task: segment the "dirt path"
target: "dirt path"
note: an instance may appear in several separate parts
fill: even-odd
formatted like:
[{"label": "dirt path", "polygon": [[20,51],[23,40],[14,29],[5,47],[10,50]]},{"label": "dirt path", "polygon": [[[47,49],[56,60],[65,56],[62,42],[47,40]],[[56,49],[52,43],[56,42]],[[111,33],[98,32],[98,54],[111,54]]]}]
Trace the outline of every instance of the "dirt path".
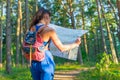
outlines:
[{"label": "dirt path", "polygon": [[82,71],[86,71],[91,68],[85,68],[83,69],[76,70],[66,71],[56,71],[55,74],[54,80],[77,80],[75,79],[78,74]]}]

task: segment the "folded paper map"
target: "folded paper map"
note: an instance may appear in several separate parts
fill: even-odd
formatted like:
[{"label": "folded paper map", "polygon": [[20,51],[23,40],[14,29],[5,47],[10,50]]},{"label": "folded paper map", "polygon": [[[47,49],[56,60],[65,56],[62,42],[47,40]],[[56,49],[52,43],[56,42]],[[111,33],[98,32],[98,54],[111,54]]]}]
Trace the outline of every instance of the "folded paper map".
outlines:
[{"label": "folded paper map", "polygon": [[[59,38],[63,44],[67,44],[72,43],[79,37],[80,37],[86,33],[88,32],[88,30],[74,29],[65,28],[63,27],[52,24],[49,24],[48,26],[53,28],[56,32]],[[78,47],[75,48],[68,51],[62,52],[57,49],[55,45],[51,42],[50,45],[50,50],[53,55],[56,56],[63,58],[69,59],[72,60],[76,60],[77,59]]]}]

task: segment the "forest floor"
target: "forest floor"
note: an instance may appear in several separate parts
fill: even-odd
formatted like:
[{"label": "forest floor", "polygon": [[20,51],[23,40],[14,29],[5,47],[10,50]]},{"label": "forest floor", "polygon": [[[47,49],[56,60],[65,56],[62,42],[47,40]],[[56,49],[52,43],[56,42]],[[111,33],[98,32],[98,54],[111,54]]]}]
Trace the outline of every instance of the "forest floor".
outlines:
[{"label": "forest floor", "polygon": [[[55,71],[55,73],[54,80],[77,80],[76,76],[80,74],[80,72],[85,71],[87,71],[89,69],[90,69],[90,68],[81,68],[82,69],[72,70],[66,71],[68,70],[64,71],[65,70],[61,71],[63,70],[59,71]],[[91,69],[93,69],[94,67],[91,68]]]}]

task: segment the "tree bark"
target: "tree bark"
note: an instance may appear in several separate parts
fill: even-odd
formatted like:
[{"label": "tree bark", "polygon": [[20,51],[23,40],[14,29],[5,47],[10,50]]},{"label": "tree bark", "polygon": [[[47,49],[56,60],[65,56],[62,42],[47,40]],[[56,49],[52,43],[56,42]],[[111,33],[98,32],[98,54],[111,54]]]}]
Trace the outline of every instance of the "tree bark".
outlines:
[{"label": "tree bark", "polygon": [[98,2],[98,0],[96,0],[97,8],[98,16],[100,27],[101,34],[102,42],[102,46],[106,54],[107,52],[108,54],[107,49],[105,39],[103,31],[102,23],[101,19],[100,10]]},{"label": "tree bark", "polygon": [[[23,40],[24,35],[23,37],[24,34],[23,31],[23,26],[22,21],[21,19],[20,29],[21,33],[20,37],[21,43],[21,45],[22,46]],[[21,55],[22,62],[22,66],[24,66],[25,61],[24,60],[24,56],[23,52],[22,47],[21,46],[21,50],[22,55],[21,53],[22,57]],[[21,14],[22,14],[22,13],[21,12]]]},{"label": "tree bark", "polygon": [[[87,39],[87,35],[85,33],[83,37],[85,38],[83,38],[84,46],[87,58],[88,62],[89,61],[88,54],[88,50]],[[81,13],[82,17],[82,29],[84,30],[85,29],[85,25],[84,12],[84,0],[82,0],[82,15]]]},{"label": "tree bark", "polygon": [[6,4],[7,2],[7,11],[6,20],[7,18],[6,23],[6,52],[7,50],[6,59],[6,69],[7,73],[11,73],[11,28],[10,15],[10,11],[11,13],[10,8],[11,3],[10,0],[7,0]]},{"label": "tree bark", "polygon": [[33,10],[34,8],[33,13],[35,14],[37,10],[38,12],[38,0],[34,0],[35,3],[34,6]]},{"label": "tree bark", "polygon": [[100,44],[99,36],[97,35],[99,35],[98,30],[96,30],[96,34],[97,34],[96,36],[97,40],[96,38],[97,42],[97,53],[100,53],[100,46],[99,42]]},{"label": "tree bark", "polygon": [[2,68],[2,44],[3,46],[2,41],[2,29],[3,31],[2,26],[2,22],[3,10],[3,3],[1,1],[1,11],[0,24],[0,68]]},{"label": "tree bark", "polygon": [[19,64],[19,60],[20,50],[20,24],[21,16],[20,18],[21,9],[20,11],[21,7],[21,2],[22,1],[18,0],[18,15],[17,26],[17,30],[16,34],[17,38],[16,45],[16,66],[20,65]]},{"label": "tree bark", "polygon": [[25,6],[26,18],[26,28],[28,31],[29,27],[29,15],[28,4],[28,0],[25,0]]},{"label": "tree bark", "polygon": [[[25,25],[27,32],[29,29],[29,13],[28,4],[28,0],[25,0],[25,10],[26,14],[25,12],[26,16],[26,18],[25,21],[26,19]],[[30,66],[30,62],[31,61],[27,61],[28,64],[29,63],[28,65],[27,63],[27,68],[28,67]]]},{"label": "tree bark", "polygon": [[[113,38],[115,49],[117,58],[119,59],[119,53],[118,55],[117,44],[116,46],[117,43],[116,36],[113,32],[112,36],[113,34]],[[118,59],[118,61],[119,61],[119,60]]]},{"label": "tree bark", "polygon": [[20,37],[21,49],[20,47],[21,53],[22,57],[21,55],[22,66],[24,66],[25,61],[24,63],[24,57],[22,47],[23,40],[24,34],[23,28],[22,17],[22,3],[21,1],[20,14],[20,35],[21,33]]},{"label": "tree bark", "polygon": [[118,10],[119,22],[118,33],[118,38],[120,43],[120,0],[116,0],[116,2]]}]

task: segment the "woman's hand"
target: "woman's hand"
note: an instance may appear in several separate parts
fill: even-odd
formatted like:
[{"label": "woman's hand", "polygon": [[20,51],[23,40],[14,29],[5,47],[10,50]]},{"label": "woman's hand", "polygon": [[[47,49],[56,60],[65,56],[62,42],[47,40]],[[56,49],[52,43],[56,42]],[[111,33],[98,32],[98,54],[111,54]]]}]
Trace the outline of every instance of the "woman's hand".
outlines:
[{"label": "woman's hand", "polygon": [[79,46],[81,42],[81,38],[77,38],[75,42],[78,46]]}]

